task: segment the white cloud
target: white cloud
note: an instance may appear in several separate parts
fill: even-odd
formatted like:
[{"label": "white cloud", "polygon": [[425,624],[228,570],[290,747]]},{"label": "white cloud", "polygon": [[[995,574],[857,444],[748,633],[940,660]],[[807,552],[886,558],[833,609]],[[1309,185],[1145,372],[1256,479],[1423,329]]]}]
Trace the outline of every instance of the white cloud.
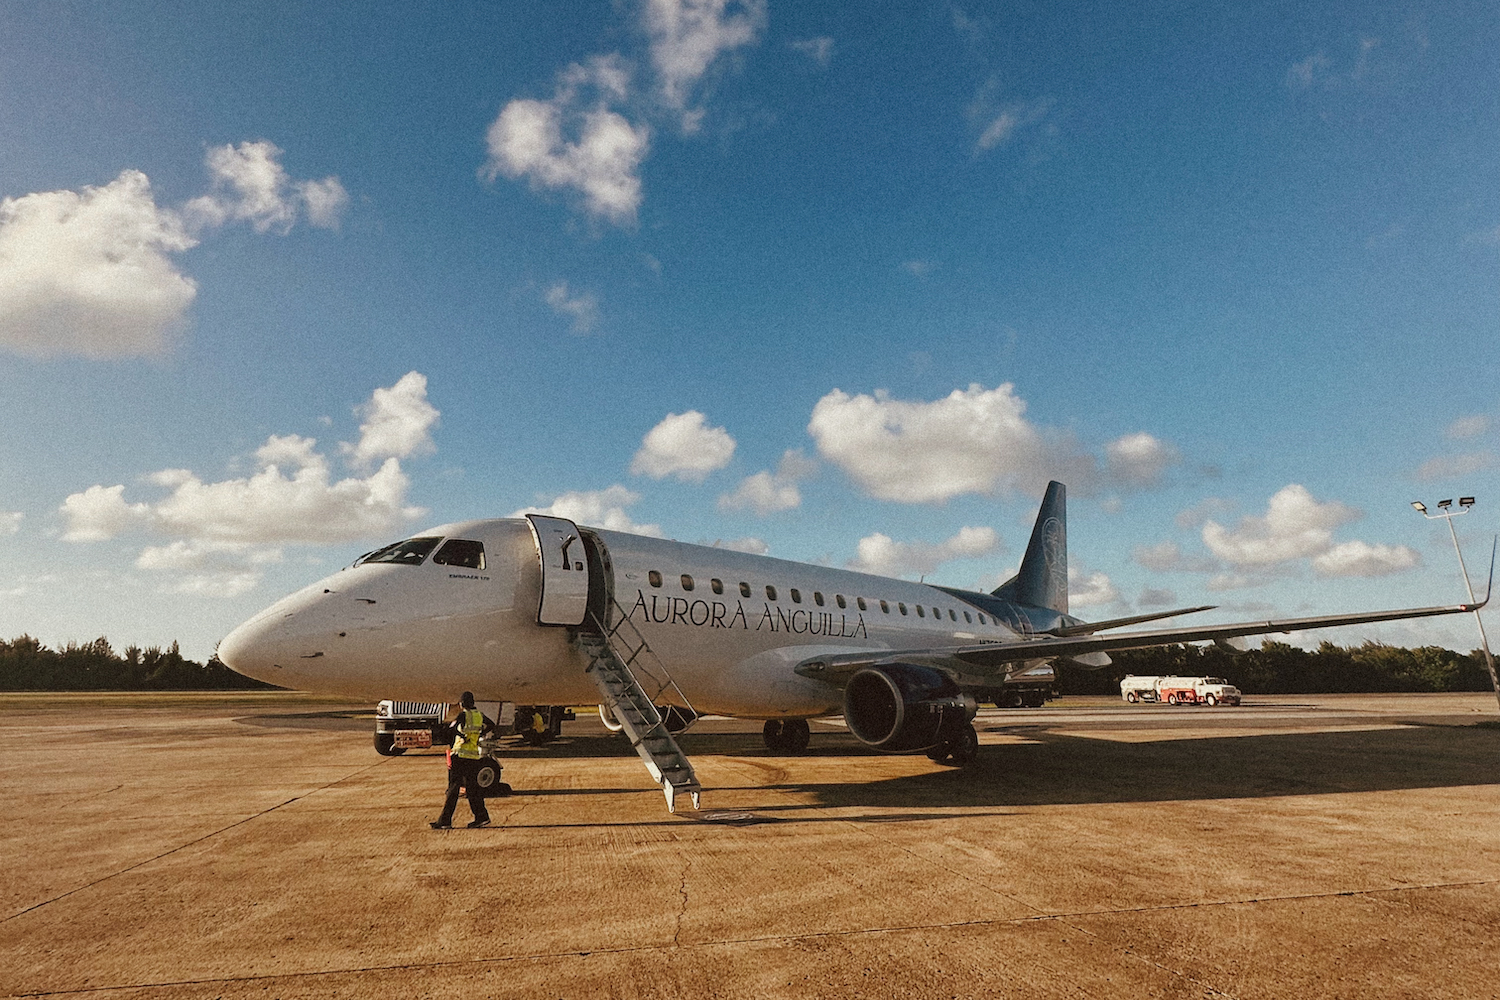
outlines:
[{"label": "white cloud", "polygon": [[1291,484],[1276,493],[1269,501],[1266,515],[1259,517],[1245,516],[1234,530],[1226,529],[1213,520],[1207,521],[1202,530],[1203,541],[1214,555],[1233,566],[1266,566],[1321,554],[1332,548],[1332,529],[1364,516],[1359,510],[1334,501],[1319,504],[1302,485]]},{"label": "white cloud", "polygon": [[1288,88],[1305,90],[1311,87],[1315,81],[1325,76],[1331,66],[1331,60],[1320,50],[1288,68],[1285,80]]},{"label": "white cloud", "polygon": [[807,57],[821,67],[826,67],[830,64],[834,47],[834,39],[827,36],[820,36],[804,39],[795,39],[789,42],[789,47]]},{"label": "white cloud", "polygon": [[1091,572],[1086,575],[1078,569],[1070,567],[1068,572],[1069,580],[1069,608],[1095,607],[1114,603],[1119,600],[1119,594],[1108,575],[1102,572]]},{"label": "white cloud", "polygon": [[816,472],[816,464],[804,456],[800,450],[788,450],[784,454],[776,472],[765,470],[745,478],[733,492],[721,495],[718,502],[721,509],[731,510],[750,509],[762,516],[800,506],[802,498],[797,483]]},{"label": "white cloud", "polygon": [[660,526],[655,524],[635,524],[625,510],[641,499],[638,494],[621,485],[616,484],[599,491],[575,491],[562,494],[546,507],[527,507],[512,513],[511,517],[521,517],[529,512],[564,518],[589,526],[656,537],[664,536]]},{"label": "white cloud", "polygon": [[282,560],[280,549],[258,548],[240,543],[176,540],[165,546],[146,547],[134,563],[138,569],[170,573],[168,580],[161,588],[162,592],[213,598],[233,598],[254,589],[261,577],[261,567]]},{"label": "white cloud", "polygon": [[74,355],[95,358],[155,354],[166,348],[172,333],[180,329],[197,291],[194,281],[178,272],[169,256],[197,245],[175,212],[157,207],[146,174],[128,169],[106,186],[25,195],[0,201],[0,347],[35,357]]},{"label": "white cloud", "polygon": [[1157,484],[1168,468],[1181,460],[1176,448],[1144,431],[1123,436],[1105,446],[1106,467],[1111,480],[1122,488],[1133,489],[1147,488]]},{"label": "white cloud", "polygon": [[931,261],[920,259],[915,259],[902,262],[901,267],[916,278],[924,279],[936,269],[937,265]]},{"label": "white cloud", "polygon": [[756,555],[766,555],[770,550],[768,544],[761,539],[752,536],[748,536],[743,538],[726,540],[722,539],[716,540],[711,545],[719,548]]},{"label": "white cloud", "polygon": [[591,332],[597,324],[599,317],[598,300],[592,293],[580,293],[570,296],[567,283],[559,281],[547,288],[544,294],[545,301],[557,314],[570,317],[573,331],[581,334]]},{"label": "white cloud", "polygon": [[1415,477],[1418,481],[1430,482],[1464,477],[1494,467],[1497,463],[1497,457],[1493,452],[1481,451],[1456,455],[1435,457],[1424,462],[1415,472]]},{"label": "white cloud", "polygon": [[1168,589],[1146,588],[1141,593],[1138,602],[1143,608],[1171,607],[1179,603],[1175,592]]},{"label": "white cloud", "polygon": [[[663,100],[670,107],[681,109],[687,107],[694,88],[720,54],[754,43],[766,22],[766,0],[647,0],[644,15],[645,28],[650,38],[651,61],[656,71]],[[695,131],[699,115],[684,115],[684,131]]]},{"label": "white cloud", "polygon": [[1415,567],[1420,563],[1420,554],[1406,546],[1391,546],[1383,544],[1371,544],[1356,540],[1336,545],[1312,560],[1313,569],[1318,575],[1326,577],[1369,577],[1387,575]]},{"label": "white cloud", "polygon": [[218,225],[231,220],[249,222],[257,232],[273,231],[285,235],[305,212],[310,225],[334,229],[349,198],[337,177],[329,176],[320,181],[292,181],[279,161],[283,151],[270,141],[247,142],[235,146],[231,144],[212,148],[206,153],[205,162],[213,181],[214,192],[192,200],[184,208],[185,213],[197,226]]},{"label": "white cloud", "polygon": [[1025,405],[1008,382],[991,391],[976,384],[931,403],[893,400],[882,389],[871,395],[850,396],[837,388],[816,403],[808,428],[822,456],[840,468],[873,497],[903,502],[942,502],[963,494],[997,494],[1020,488],[1037,492],[1050,477],[1084,489],[1094,479],[1094,460],[1078,452],[1066,435],[1047,435],[1024,419]]},{"label": "white cloud", "polygon": [[1456,419],[1445,430],[1445,437],[1452,439],[1462,439],[1477,436],[1483,434],[1489,429],[1490,421],[1486,415],[1472,415]]},{"label": "white cloud", "polygon": [[438,424],[440,413],[426,398],[427,378],[413,370],[406,374],[393,387],[374,389],[371,399],[354,411],[365,418],[360,428],[361,436],[356,445],[343,444],[341,448],[359,468],[367,467],[375,461],[390,458],[404,458],[436,451],[430,433]]},{"label": "white cloud", "polygon": [[584,208],[591,214],[622,225],[633,222],[644,195],[638,170],[649,149],[650,129],[644,123],[638,127],[609,107],[609,100],[622,100],[628,92],[629,74],[617,56],[595,58],[587,67],[575,64],[562,74],[552,100],[515,99],[506,105],[487,132],[488,160],[480,172],[491,182],[500,174],[515,180],[525,176],[536,188],[577,190],[584,196]]},{"label": "white cloud", "polygon": [[856,558],[848,563],[850,568],[869,573],[893,577],[929,574],[944,563],[953,559],[975,557],[990,554],[999,548],[1000,538],[992,528],[965,526],[954,536],[941,543],[899,542],[880,532],[863,538],[858,542]]},{"label": "white cloud", "polygon": [[150,509],[145,503],[126,504],[123,498],[124,484],[107,487],[100,485],[91,486],[81,493],[72,494],[66,498],[61,508],[68,525],[62,537],[66,542],[91,542],[108,540],[146,521],[149,517]]},{"label": "white cloud", "polygon": [[724,427],[706,427],[704,414],[694,409],[681,414],[669,414],[645,435],[641,447],[632,460],[631,473],[658,479],[673,475],[684,481],[700,482],[711,472],[727,466],[737,445]]},{"label": "white cloud", "polygon": [[1045,118],[1055,104],[1053,98],[1040,98],[1032,100],[1012,101],[999,108],[992,106],[997,84],[992,80],[981,91],[970,108],[970,117],[982,127],[975,144],[975,153],[991,150],[1006,143],[1020,130],[1033,125]]},{"label": "white cloud", "polygon": [[1216,497],[1210,497],[1176,514],[1174,521],[1179,528],[1187,530],[1200,528],[1209,518],[1231,514],[1236,508],[1236,504],[1232,501]]},{"label": "white cloud", "polygon": [[0,536],[13,535],[18,533],[24,516],[23,512],[0,512]]}]

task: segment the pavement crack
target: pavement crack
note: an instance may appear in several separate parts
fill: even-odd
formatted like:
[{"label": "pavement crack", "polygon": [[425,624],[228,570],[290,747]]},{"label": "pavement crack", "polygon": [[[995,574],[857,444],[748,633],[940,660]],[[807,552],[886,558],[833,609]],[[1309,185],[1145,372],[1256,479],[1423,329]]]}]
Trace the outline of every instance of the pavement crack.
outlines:
[{"label": "pavement crack", "polygon": [[51,897],[40,901],[0,919],[0,924],[11,921],[48,905],[148,865],[262,817],[293,803],[338,784],[381,763],[377,762],[357,769],[334,780],[271,806],[150,857]]},{"label": "pavement crack", "polygon": [[672,942],[674,948],[680,946],[679,940],[688,904],[688,880],[692,865],[692,857],[689,855],[684,857],[684,861],[679,888],[681,903],[676,917]]}]

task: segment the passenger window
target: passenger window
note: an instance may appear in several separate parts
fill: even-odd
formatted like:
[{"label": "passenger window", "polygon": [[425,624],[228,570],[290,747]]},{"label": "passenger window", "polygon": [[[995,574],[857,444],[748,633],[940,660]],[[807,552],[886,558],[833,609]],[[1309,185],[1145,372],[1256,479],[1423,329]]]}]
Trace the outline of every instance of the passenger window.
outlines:
[{"label": "passenger window", "polygon": [[855,599],[858,610],[863,611],[867,610],[867,605],[865,600],[862,596]]},{"label": "passenger window", "polygon": [[649,585],[658,588],[662,586],[662,576],[660,572],[653,570],[648,572]]},{"label": "passenger window", "polygon": [[777,595],[776,588],[772,585],[766,585],[765,590],[766,596],[769,601],[777,601]]},{"label": "passenger window", "polygon": [[980,625],[987,624],[986,616],[982,613],[979,613],[978,617]]},{"label": "passenger window", "polygon": [[724,592],[724,587],[722,581],[714,577],[711,581],[711,590],[717,595],[722,595]]},{"label": "passenger window", "polygon": [[898,608],[901,615],[907,615],[908,613],[907,608],[903,602],[898,602]]},{"label": "passenger window", "polygon": [[739,582],[739,589],[742,597],[747,598],[751,597],[751,586],[746,582]]},{"label": "passenger window", "polygon": [[883,613],[889,614],[890,609],[887,601],[882,599],[879,603],[880,603],[880,607]]},{"label": "passenger window", "polygon": [[441,537],[418,537],[391,544],[379,549],[360,560],[359,564],[374,563],[391,563],[407,565],[420,565],[441,540]]},{"label": "passenger window", "polygon": [[814,603],[818,606],[824,606],[825,603],[823,595],[819,592],[814,592],[813,596],[814,598]]},{"label": "passenger window", "polygon": [[[957,618],[955,611],[952,608],[948,609],[948,613],[950,620],[956,622]],[[967,618],[967,612],[966,615]]]},{"label": "passenger window", "polygon": [[686,574],[682,574],[680,578],[681,586],[684,591],[692,591],[694,588],[694,581],[691,575]]},{"label": "passenger window", "polygon": [[920,605],[916,605],[916,612],[919,617],[926,617],[924,607]]},{"label": "passenger window", "polygon": [[843,595],[835,595],[836,604],[839,608],[843,609],[847,608],[847,604]]},{"label": "passenger window", "polygon": [[794,603],[801,603],[801,598],[800,591],[796,588],[790,588],[790,594],[791,598]]},{"label": "passenger window", "polygon": [[433,557],[433,563],[478,570],[485,569],[484,547],[480,541],[451,539],[442,545]]},{"label": "passenger window", "polygon": [[964,611],[964,616],[966,623],[972,623],[973,619],[970,612]]}]

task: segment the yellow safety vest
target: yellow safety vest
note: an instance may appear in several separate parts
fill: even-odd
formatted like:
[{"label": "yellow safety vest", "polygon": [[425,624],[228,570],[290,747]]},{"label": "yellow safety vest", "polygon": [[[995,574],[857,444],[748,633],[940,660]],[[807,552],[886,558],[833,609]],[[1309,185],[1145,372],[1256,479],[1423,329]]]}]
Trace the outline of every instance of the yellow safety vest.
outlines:
[{"label": "yellow safety vest", "polygon": [[456,756],[469,759],[478,759],[483,756],[479,744],[483,723],[483,716],[481,711],[476,708],[461,711],[458,731],[453,742],[453,752]]}]

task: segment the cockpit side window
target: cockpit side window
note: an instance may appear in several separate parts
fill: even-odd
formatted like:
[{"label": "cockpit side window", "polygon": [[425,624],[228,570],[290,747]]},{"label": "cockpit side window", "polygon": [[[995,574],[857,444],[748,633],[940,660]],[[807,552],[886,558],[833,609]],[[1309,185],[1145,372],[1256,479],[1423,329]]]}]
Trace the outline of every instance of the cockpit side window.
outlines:
[{"label": "cockpit side window", "polygon": [[434,563],[478,570],[485,570],[485,559],[483,543],[475,540],[451,539],[444,543],[433,557]]},{"label": "cockpit side window", "polygon": [[397,542],[379,549],[360,560],[358,564],[379,563],[393,563],[407,565],[420,565],[437,545],[441,541],[441,537],[416,537]]}]

